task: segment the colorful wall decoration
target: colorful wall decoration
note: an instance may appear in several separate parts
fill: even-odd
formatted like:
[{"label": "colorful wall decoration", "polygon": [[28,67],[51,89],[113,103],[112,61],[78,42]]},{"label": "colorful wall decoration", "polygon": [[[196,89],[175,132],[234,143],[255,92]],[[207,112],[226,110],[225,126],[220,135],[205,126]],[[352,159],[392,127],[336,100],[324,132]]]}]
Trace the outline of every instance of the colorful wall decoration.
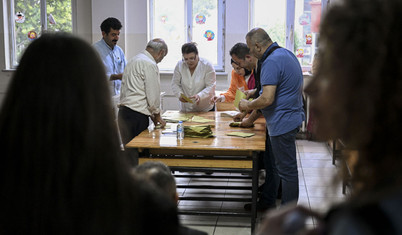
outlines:
[{"label": "colorful wall decoration", "polygon": [[304,49],[300,48],[298,49],[297,49],[296,53],[296,57],[301,58],[305,57],[304,56]]},{"label": "colorful wall decoration", "polygon": [[305,35],[306,39],[306,43],[307,45],[311,45],[312,43],[312,34],[307,34]]},{"label": "colorful wall decoration", "polygon": [[37,33],[34,31],[32,30],[28,32],[28,36],[27,34],[29,40],[31,41],[37,38]]},{"label": "colorful wall decoration", "polygon": [[209,30],[207,30],[206,32],[205,30],[204,36],[207,40],[208,41],[212,41],[214,39],[215,35],[213,31]]},{"label": "colorful wall decoration", "polygon": [[17,12],[15,15],[15,21],[18,23],[23,23],[25,21],[25,17],[23,13],[21,12]]},{"label": "colorful wall decoration", "polygon": [[206,19],[205,15],[199,14],[197,14],[195,18],[196,23],[199,24],[205,24],[206,20]]}]

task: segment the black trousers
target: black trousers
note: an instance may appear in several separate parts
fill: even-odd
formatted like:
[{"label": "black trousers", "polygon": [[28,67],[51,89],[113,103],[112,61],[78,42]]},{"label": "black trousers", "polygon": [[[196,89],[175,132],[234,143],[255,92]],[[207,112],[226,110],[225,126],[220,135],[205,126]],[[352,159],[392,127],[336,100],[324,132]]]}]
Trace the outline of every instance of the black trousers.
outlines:
[{"label": "black trousers", "polygon": [[123,144],[125,145],[138,135],[143,131],[148,128],[149,124],[149,117],[146,115],[133,110],[127,107],[123,106],[119,108],[118,115],[118,120],[119,128],[122,139]]}]

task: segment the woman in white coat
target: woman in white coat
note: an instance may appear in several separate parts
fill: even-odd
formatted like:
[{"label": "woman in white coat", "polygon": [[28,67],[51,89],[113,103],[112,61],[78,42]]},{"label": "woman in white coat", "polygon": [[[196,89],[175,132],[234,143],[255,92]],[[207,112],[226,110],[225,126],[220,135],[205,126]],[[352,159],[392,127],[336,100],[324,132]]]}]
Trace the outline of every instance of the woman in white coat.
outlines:
[{"label": "woman in white coat", "polygon": [[208,60],[199,57],[197,48],[195,43],[185,43],[182,47],[182,51],[183,59],[176,64],[171,84],[174,95],[180,100],[180,112],[206,112],[214,109],[214,104],[209,102],[215,94],[216,80],[216,74],[212,65]]}]

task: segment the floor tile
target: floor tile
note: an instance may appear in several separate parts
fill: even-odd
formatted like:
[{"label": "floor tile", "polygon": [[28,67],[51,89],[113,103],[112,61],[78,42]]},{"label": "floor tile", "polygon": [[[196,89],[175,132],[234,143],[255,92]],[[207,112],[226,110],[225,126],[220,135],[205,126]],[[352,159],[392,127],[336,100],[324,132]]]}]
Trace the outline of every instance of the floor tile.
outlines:
[{"label": "floor tile", "polygon": [[[338,169],[332,162],[332,156],[326,143],[303,140],[296,140],[297,152],[297,159],[299,175],[299,199],[298,204],[318,212],[324,213],[332,206],[345,200],[345,196],[341,193],[341,185],[334,187],[332,181],[333,176],[337,173]],[[250,218],[246,217],[214,216],[184,215],[180,215],[179,217],[183,224],[206,232],[211,235],[236,235],[251,234]],[[215,210],[225,212],[244,212],[244,202],[210,201],[205,201],[199,202],[193,201],[181,200],[179,203],[179,210],[183,211],[190,210],[208,211]],[[251,190],[221,190],[199,189],[184,189],[180,188],[178,191],[179,195],[189,196],[212,197],[222,197],[251,198]],[[210,185],[251,186],[251,179],[224,179],[202,178],[182,178],[176,177],[177,184],[200,185]],[[312,218],[307,218],[306,223],[307,227],[313,228],[317,222]],[[238,173],[228,173],[214,172],[214,175],[239,176],[244,176]],[[196,173],[176,172],[176,174],[183,175],[205,175],[202,173]],[[262,177],[258,183],[263,182]],[[278,206],[281,200],[277,200]],[[256,226],[258,227],[259,217]]]},{"label": "floor tile", "polygon": [[221,226],[217,226],[215,229],[215,233],[212,235],[250,235],[251,233],[251,228],[249,227],[233,227]]},{"label": "floor tile", "polygon": [[188,227],[202,231],[203,231],[210,235],[214,234],[215,228],[215,226],[211,226],[197,225],[190,225],[192,226],[188,226]]}]

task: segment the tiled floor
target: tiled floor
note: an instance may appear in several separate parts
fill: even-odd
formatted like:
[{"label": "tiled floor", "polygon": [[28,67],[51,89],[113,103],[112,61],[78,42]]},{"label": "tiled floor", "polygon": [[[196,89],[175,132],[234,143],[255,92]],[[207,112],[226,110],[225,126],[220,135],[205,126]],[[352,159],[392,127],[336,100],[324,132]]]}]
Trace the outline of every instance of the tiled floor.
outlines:
[{"label": "tiled floor", "polygon": [[[299,186],[300,190],[299,197],[299,204],[320,212],[325,212],[331,204],[342,201],[344,197],[341,192],[341,186],[332,187],[331,179],[338,169],[332,163],[332,158],[326,143],[316,142],[304,140],[297,140],[297,152],[299,175]],[[250,219],[243,217],[213,216],[185,215],[180,215],[180,219],[184,225],[198,229],[206,232],[210,235],[242,235],[251,234],[250,223]],[[183,210],[196,209],[200,211],[218,210],[236,212],[243,212],[243,202],[229,202],[215,201],[209,202],[179,201],[179,210]],[[194,196],[198,196],[203,195],[207,196],[228,197],[249,197],[250,191],[228,190],[185,189],[184,189],[178,189],[179,195]],[[184,184],[229,185],[250,186],[250,181],[242,179],[223,179],[177,178],[177,184]],[[310,226],[314,226],[315,221],[311,220],[306,222]],[[214,175],[225,174],[229,173],[214,173]],[[184,175],[190,173],[180,173]]]}]

